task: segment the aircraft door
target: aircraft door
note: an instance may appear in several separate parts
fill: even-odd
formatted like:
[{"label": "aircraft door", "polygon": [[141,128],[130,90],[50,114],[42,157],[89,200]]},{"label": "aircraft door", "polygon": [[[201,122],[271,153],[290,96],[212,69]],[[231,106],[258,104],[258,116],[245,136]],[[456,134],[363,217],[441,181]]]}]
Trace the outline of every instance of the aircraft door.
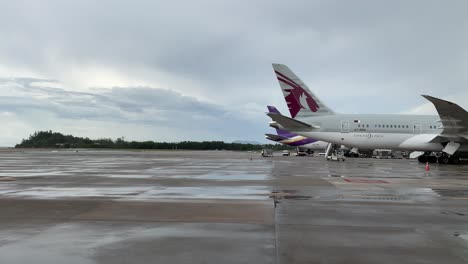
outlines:
[{"label": "aircraft door", "polygon": [[419,123],[414,122],[413,125],[413,134],[420,134],[421,132],[421,124]]},{"label": "aircraft door", "polygon": [[349,131],[349,120],[342,120],[341,123],[341,133],[348,133]]}]

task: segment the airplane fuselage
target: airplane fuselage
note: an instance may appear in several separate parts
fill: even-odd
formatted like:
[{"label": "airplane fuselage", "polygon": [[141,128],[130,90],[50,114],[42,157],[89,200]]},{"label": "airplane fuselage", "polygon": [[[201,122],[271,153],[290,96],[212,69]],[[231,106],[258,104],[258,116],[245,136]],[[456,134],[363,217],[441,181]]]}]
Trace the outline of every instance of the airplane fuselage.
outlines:
[{"label": "airplane fuselage", "polygon": [[439,116],[419,115],[373,115],[351,114],[336,114],[332,115],[325,115],[304,117],[297,120],[313,125],[315,128],[305,129],[298,129],[291,132],[307,137],[309,137],[328,142],[356,147],[362,149],[374,149],[378,148],[400,150],[441,151],[445,146],[439,142],[431,142],[431,140],[440,135],[443,129]]},{"label": "airplane fuselage", "polygon": [[[455,103],[427,95],[421,95],[434,105],[438,114],[433,116],[425,115],[389,115],[337,114],[323,103],[317,96],[313,94],[304,82],[285,65],[281,64],[273,64],[274,71],[284,98],[291,114],[291,118],[273,113],[267,113],[272,119],[270,126],[279,128],[300,135],[336,144],[362,149],[385,149],[419,151],[424,152],[444,152],[438,160],[441,164],[452,163],[458,163],[462,153],[468,153],[468,112]],[[458,156],[452,157],[456,152]],[[422,163],[426,158],[421,158]]]},{"label": "airplane fuselage", "polygon": [[290,138],[278,141],[277,142],[291,146],[297,147],[301,147],[306,148],[312,150],[322,150],[326,148],[328,143],[326,142],[320,141],[302,136],[301,135],[297,135]]}]

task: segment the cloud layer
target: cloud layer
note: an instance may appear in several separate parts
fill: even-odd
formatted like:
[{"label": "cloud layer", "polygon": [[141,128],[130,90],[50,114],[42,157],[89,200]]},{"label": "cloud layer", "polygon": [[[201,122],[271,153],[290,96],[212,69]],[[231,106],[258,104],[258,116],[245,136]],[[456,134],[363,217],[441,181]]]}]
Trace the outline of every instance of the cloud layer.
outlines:
[{"label": "cloud layer", "polygon": [[12,79],[0,79],[0,88],[4,92],[0,98],[0,121],[3,125],[0,132],[4,135],[0,145],[12,145],[18,142],[18,137],[24,137],[36,130],[52,130],[95,138],[104,137],[110,137],[115,138],[123,136],[131,140],[179,141],[184,140],[237,140],[241,134],[246,139],[258,139],[258,135],[262,134],[261,126],[256,126],[254,120],[241,116],[239,112],[229,110],[217,105],[200,101],[195,98],[183,95],[172,90],[160,89],[145,87],[116,87],[108,89],[95,89],[89,92],[78,92],[46,86],[48,83],[57,84],[51,80],[28,78],[14,78]]},{"label": "cloud layer", "polygon": [[[102,136],[110,132],[136,138],[152,138],[153,134],[168,140],[211,138],[218,139],[261,139],[263,131],[269,131],[263,112],[267,104],[277,105],[280,110],[287,111],[271,68],[272,62],[288,64],[331,107],[338,112],[372,113],[433,112],[433,108],[420,106],[426,104],[420,93],[454,100],[465,108],[468,95],[468,22],[466,1],[320,1],[272,1],[260,0],[250,4],[238,1],[90,1],[15,1],[2,3],[0,18],[0,75],[4,79],[0,92],[3,120],[10,124],[3,132],[6,138],[31,133],[22,129],[34,129],[54,124],[61,129],[65,127],[84,134]],[[35,122],[40,114],[52,123]]]}]

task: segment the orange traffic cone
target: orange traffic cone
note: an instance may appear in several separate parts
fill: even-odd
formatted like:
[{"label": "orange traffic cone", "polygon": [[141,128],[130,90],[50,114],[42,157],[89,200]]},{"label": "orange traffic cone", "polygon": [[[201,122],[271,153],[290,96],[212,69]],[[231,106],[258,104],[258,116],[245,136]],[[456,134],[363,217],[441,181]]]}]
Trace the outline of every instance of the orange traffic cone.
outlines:
[{"label": "orange traffic cone", "polygon": [[426,171],[430,171],[430,167],[428,162],[426,162],[425,169]]}]

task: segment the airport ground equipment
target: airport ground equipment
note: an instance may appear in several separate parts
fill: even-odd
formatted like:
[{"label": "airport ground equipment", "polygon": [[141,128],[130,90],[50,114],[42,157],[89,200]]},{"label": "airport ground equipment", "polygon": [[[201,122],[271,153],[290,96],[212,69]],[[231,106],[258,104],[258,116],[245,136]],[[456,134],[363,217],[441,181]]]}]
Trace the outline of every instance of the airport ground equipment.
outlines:
[{"label": "airport ground equipment", "polygon": [[273,155],[273,149],[262,149],[261,153],[262,157],[272,157]]},{"label": "airport ground equipment", "polygon": [[327,157],[331,156],[331,152],[333,151],[334,145],[335,144],[329,143],[327,146],[327,147],[325,151],[325,157]]},{"label": "airport ground equipment", "polygon": [[299,146],[296,150],[296,156],[305,156],[307,155],[306,151],[302,148],[299,148]]},{"label": "airport ground equipment", "polygon": [[343,151],[344,150],[336,149],[334,150],[333,150],[330,156],[327,156],[327,160],[336,161],[345,161],[345,157]]},{"label": "airport ground equipment", "polygon": [[326,150],[325,155],[325,156],[327,160],[338,161],[345,161],[344,150],[340,148],[341,147],[335,144],[329,143]]},{"label": "airport ground equipment", "polygon": [[392,158],[392,150],[386,149],[377,149],[373,151],[373,157],[377,159],[388,159]]}]

